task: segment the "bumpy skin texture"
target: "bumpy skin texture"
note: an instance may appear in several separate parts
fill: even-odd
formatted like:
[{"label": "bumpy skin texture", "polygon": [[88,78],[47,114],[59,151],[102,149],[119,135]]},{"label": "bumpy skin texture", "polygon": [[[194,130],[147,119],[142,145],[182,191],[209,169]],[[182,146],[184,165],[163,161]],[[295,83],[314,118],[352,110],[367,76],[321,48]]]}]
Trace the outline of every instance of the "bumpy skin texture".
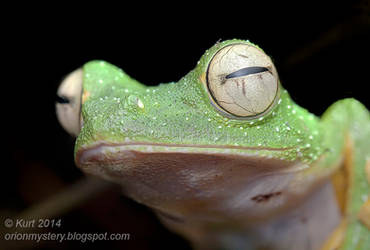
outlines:
[{"label": "bumpy skin texture", "polygon": [[[294,206],[302,205],[305,212],[305,198],[327,194],[318,190],[331,186],[330,177],[342,170],[343,188],[336,186],[338,203],[341,210],[344,232],[341,236],[333,235],[331,239],[338,239],[341,249],[370,249],[370,230],[357,219],[357,214],[368,198],[370,188],[365,172],[365,166],[370,157],[370,116],[365,107],[354,99],[346,99],[333,104],[320,119],[294,103],[279,82],[279,93],[270,111],[256,118],[240,119],[225,115],[214,105],[207,89],[206,75],[208,66],[214,55],[222,48],[234,44],[252,44],[248,41],[230,40],[215,45],[204,54],[194,69],[176,83],[161,84],[155,87],[148,87],[132,79],[115,66],[103,61],[93,61],[84,65],[82,106],[83,126],[76,142],[75,152],[77,165],[85,171],[119,183],[123,186],[127,195],[157,210],[167,225],[192,241],[195,247],[214,249],[205,235],[228,235],[232,233],[240,244],[232,245],[228,236],[217,242],[215,246],[232,249],[262,247],[282,249],[290,244],[289,239],[279,240],[277,235],[273,240],[267,229],[274,228],[279,218],[286,218],[292,227],[298,223],[288,214]],[[322,240],[314,240],[311,246],[306,244],[300,249],[313,249],[323,244]],[[255,241],[250,239],[254,227],[259,229],[260,223],[264,225]],[[234,196],[241,197],[243,201],[230,199]],[[267,208],[260,204],[265,198],[269,203],[264,203]],[[251,197],[245,203],[242,197]],[[330,236],[331,229],[323,234]],[[174,224],[173,218],[181,221]],[[311,216],[319,218],[317,214]]]},{"label": "bumpy skin texture", "polygon": [[[323,151],[320,141],[321,131],[319,121],[316,117],[294,103],[284,89],[280,86],[280,96],[274,109],[269,113],[257,119],[245,120],[237,120],[222,116],[211,104],[203,78],[209,62],[214,54],[221,48],[231,43],[246,42],[244,41],[233,40],[217,44],[206,52],[199,62],[197,67],[177,83],[162,84],[156,87],[147,87],[131,79],[119,69],[105,62],[92,61],[84,66],[84,90],[86,98],[82,110],[84,118],[84,126],[78,138],[76,149],[93,144],[100,140],[119,143],[125,140],[154,142],[176,144],[211,145],[227,145],[245,147],[254,147],[289,148],[283,153],[276,153],[276,157],[291,160],[299,159],[305,162],[313,162]],[[140,108],[139,102],[143,103],[143,108]],[[255,152],[261,154],[263,150],[259,150]]]}]

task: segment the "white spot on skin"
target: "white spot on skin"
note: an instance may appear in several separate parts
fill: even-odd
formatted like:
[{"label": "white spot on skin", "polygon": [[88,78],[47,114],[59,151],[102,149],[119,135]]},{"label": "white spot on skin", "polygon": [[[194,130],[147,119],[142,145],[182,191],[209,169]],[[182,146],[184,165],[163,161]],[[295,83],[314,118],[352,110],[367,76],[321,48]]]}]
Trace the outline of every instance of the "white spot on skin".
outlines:
[{"label": "white spot on skin", "polygon": [[291,109],[291,105],[287,105],[287,108],[290,109]]},{"label": "white spot on skin", "polygon": [[140,99],[138,99],[137,104],[139,108],[143,109],[144,107],[144,105]]},{"label": "white spot on skin", "polygon": [[296,110],[292,110],[292,114],[296,114]]},{"label": "white spot on skin", "polygon": [[188,121],[190,119],[187,117],[184,119]]},{"label": "white spot on skin", "polygon": [[312,141],[313,137],[312,134],[311,136],[310,134],[309,139],[311,139]]},{"label": "white spot on skin", "polygon": [[275,129],[278,133],[279,131],[279,127],[276,127]]}]

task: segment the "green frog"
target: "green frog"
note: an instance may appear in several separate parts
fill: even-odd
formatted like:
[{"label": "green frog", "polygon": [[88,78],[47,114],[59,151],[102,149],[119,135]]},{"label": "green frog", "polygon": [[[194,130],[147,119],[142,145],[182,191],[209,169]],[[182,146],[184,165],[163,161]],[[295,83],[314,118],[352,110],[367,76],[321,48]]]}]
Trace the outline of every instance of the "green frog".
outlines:
[{"label": "green frog", "polygon": [[92,61],[68,75],[58,89],[57,115],[63,127],[71,134],[77,137],[75,147],[75,161],[77,166],[87,173],[120,184],[125,195],[153,209],[160,219],[168,228],[189,240],[194,249],[370,249],[370,114],[363,104],[354,99],[346,99],[336,102],[319,118],[293,102],[288,93],[280,83],[277,71],[270,57],[258,46],[248,41],[235,39],[219,42],[205,52],[194,69],[178,81],[154,86],[146,86],[128,76],[124,71],[105,61]]}]

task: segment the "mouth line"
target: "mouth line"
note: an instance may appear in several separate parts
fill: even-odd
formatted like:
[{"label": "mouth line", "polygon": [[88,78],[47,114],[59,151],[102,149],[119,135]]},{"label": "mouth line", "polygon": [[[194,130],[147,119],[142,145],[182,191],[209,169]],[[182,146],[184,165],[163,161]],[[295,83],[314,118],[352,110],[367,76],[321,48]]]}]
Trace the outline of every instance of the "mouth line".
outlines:
[{"label": "mouth line", "polygon": [[[295,147],[271,148],[273,147],[254,146],[256,147],[251,146],[245,147],[246,146],[228,145],[212,145],[202,144],[198,145],[192,144],[180,144],[160,143],[138,142],[111,143],[103,142],[98,142],[95,144],[90,146],[84,147],[80,149],[78,154],[83,154],[90,151],[93,151],[105,148],[116,148],[133,147],[130,149],[135,150],[135,147],[138,147],[137,151],[143,151],[138,148],[142,146],[147,147],[155,147],[171,149],[172,148],[205,149],[203,150],[212,149],[236,150],[257,151],[267,151],[282,152],[291,150]],[[169,152],[170,154],[170,150],[163,150],[164,153]]]},{"label": "mouth line", "polygon": [[[166,154],[177,153],[192,154],[196,153],[203,154],[211,154],[214,149],[217,154],[247,156],[258,157],[251,152],[248,155],[248,151],[283,152],[291,150],[295,147],[274,148],[270,147],[250,147],[231,145],[209,145],[179,144],[153,143],[143,142],[135,142],[113,143],[101,142],[101,141],[91,145],[80,148],[76,153],[75,161],[81,165],[88,164],[95,161],[103,161],[105,160],[110,162],[121,161],[114,156],[116,154],[126,155],[124,152],[133,151],[144,153],[157,153]],[[239,152],[234,150],[241,150],[246,152]],[[140,147],[147,147],[144,149]]]}]

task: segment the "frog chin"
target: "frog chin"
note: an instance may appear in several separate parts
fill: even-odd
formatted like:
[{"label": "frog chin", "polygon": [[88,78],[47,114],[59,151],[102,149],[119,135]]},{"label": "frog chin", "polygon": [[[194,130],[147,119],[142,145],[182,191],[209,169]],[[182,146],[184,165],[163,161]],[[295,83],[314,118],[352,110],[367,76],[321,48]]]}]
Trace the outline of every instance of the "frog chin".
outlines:
[{"label": "frog chin", "polygon": [[[193,216],[209,220],[214,220],[247,217],[251,220],[264,220],[285,209],[294,205],[314,186],[311,180],[306,182],[310,185],[302,185],[302,179],[299,175],[309,166],[299,161],[289,161],[267,157],[246,153],[232,153],[232,150],[224,150],[217,152],[210,148],[203,148],[162,145],[146,145],[145,151],[143,145],[105,144],[100,144],[90,148],[77,150],[76,163],[84,172],[98,176],[117,183],[123,187],[124,193],[139,202],[149,206],[165,214],[178,218]],[[295,180],[300,178],[299,186]]]}]

